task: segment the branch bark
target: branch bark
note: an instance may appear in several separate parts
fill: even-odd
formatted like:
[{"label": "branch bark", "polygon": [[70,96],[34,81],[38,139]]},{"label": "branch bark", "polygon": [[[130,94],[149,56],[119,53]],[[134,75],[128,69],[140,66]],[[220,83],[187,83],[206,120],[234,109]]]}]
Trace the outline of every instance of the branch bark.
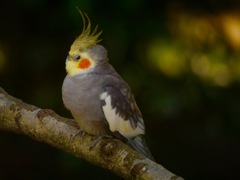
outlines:
[{"label": "branch bark", "polygon": [[173,179],[182,180],[182,178],[169,171],[162,166],[144,157],[144,156],[133,150],[117,139],[102,139],[91,151],[89,148],[93,142],[95,137],[85,134],[84,136],[78,135],[72,139],[70,135],[74,133],[79,129],[75,121],[61,117],[51,110],[47,109],[41,109],[32,105],[27,104],[16,98],[9,95],[0,87],[0,130],[8,131],[26,135],[34,139],[48,144],[65,151],[80,158],[85,159],[91,163],[109,170],[126,179],[165,179],[163,180]]}]

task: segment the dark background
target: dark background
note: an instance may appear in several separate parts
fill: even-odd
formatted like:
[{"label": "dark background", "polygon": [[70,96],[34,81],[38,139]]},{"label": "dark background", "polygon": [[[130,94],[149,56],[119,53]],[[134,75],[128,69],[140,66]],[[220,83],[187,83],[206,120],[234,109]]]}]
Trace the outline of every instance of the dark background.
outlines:
[{"label": "dark background", "polygon": [[[119,73],[131,86],[143,115],[146,127],[146,138],[150,149],[158,162],[171,171],[187,179],[238,179],[240,166],[240,84],[240,4],[234,0],[222,1],[213,0],[207,1],[200,0],[192,1],[177,1],[131,0],[103,1],[97,0],[60,0],[56,1],[42,0],[3,1],[0,4],[0,86],[12,95],[38,107],[52,109],[62,116],[71,117],[70,113],[64,108],[61,98],[61,85],[66,74],[65,69],[65,60],[71,44],[80,33],[82,28],[82,19],[75,6],[88,14],[94,27],[97,23],[103,31],[101,43],[108,49],[109,57],[111,63]],[[0,179],[85,179],[89,178],[112,179],[119,178],[103,169],[93,166],[84,160],[78,159],[62,151],[31,139],[25,136],[6,132],[0,132]]]}]

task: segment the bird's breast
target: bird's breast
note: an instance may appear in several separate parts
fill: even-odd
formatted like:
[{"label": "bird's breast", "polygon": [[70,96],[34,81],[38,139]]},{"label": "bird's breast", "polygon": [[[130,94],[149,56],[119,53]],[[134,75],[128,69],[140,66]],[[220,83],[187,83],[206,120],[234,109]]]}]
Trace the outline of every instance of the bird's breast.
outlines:
[{"label": "bird's breast", "polygon": [[101,78],[92,76],[79,78],[80,77],[71,77],[67,76],[64,81],[62,89],[62,95],[64,104],[66,108],[70,110],[74,118],[82,129],[91,134],[102,134],[106,132],[106,126],[104,122],[104,115],[102,110],[101,103],[99,96],[101,89]]},{"label": "bird's breast", "polygon": [[71,77],[67,76],[64,81],[62,89],[63,101],[65,105],[70,111],[77,112],[81,112],[93,110],[97,108],[100,108],[100,105],[99,94],[101,86],[92,76],[80,78],[76,77]]}]

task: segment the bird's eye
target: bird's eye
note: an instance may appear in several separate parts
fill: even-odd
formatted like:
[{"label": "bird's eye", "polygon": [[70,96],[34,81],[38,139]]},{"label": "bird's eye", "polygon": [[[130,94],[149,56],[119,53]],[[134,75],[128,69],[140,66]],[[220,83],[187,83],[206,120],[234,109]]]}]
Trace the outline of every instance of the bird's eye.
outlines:
[{"label": "bird's eye", "polygon": [[74,58],[75,60],[79,60],[81,57],[79,55],[75,55]]}]

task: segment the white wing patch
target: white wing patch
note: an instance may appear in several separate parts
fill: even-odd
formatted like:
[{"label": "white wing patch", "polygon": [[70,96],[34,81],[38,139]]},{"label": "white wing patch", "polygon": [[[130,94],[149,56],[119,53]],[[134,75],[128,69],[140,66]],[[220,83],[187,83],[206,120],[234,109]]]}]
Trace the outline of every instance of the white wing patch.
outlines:
[{"label": "white wing patch", "polygon": [[129,120],[126,119],[126,120],[121,117],[117,114],[116,113],[116,108],[113,108],[111,104],[111,96],[106,92],[105,92],[100,95],[100,99],[105,101],[105,104],[102,108],[107,121],[108,121],[110,129],[113,132],[117,131],[118,132],[122,135],[127,138],[131,138],[136,136],[140,134],[144,134],[144,130],[139,127],[143,127],[142,126],[139,122],[134,130],[132,127]]}]

